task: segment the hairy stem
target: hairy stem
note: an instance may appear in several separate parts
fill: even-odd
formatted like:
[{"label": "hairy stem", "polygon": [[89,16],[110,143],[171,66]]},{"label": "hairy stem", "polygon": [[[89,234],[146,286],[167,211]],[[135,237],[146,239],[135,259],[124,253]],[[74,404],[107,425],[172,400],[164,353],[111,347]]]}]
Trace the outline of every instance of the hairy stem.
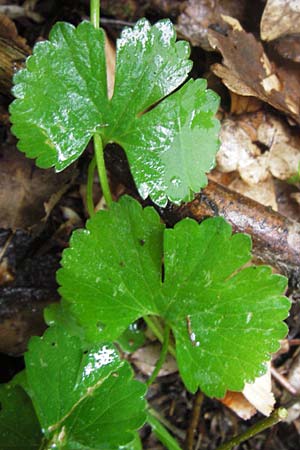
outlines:
[{"label": "hairy stem", "polygon": [[270,417],[267,417],[251,427],[245,432],[235,437],[226,443],[220,446],[217,450],[231,450],[235,446],[247,440],[261,432],[271,427],[287,417],[287,409],[280,407],[273,412]]},{"label": "hairy stem", "polygon": [[100,20],[100,0],[90,0],[90,18],[91,22],[95,28],[99,28]]},{"label": "hairy stem", "polygon": [[86,196],[87,204],[87,209],[90,217],[92,217],[95,213],[94,209],[93,196],[93,181],[94,173],[96,166],[96,159],[94,156],[90,163],[88,169],[87,190]]},{"label": "hairy stem", "polygon": [[150,386],[154,380],[155,380],[158,375],[160,370],[164,363],[167,355],[169,343],[170,335],[170,326],[166,325],[164,330],[163,343],[159,358],[153,371],[147,382],[147,386]]},{"label": "hairy stem", "polygon": [[152,428],[153,432],[156,436],[163,444],[168,450],[182,450],[177,441],[173,437],[167,430],[162,423],[162,422],[159,417],[157,419],[157,414],[154,410],[150,409],[149,409],[147,418],[147,422],[149,423]]},{"label": "hairy stem", "polygon": [[104,158],[104,153],[102,140],[100,135],[96,133],[94,136],[94,147],[95,155],[97,166],[99,178],[102,190],[107,206],[110,207],[112,203],[112,198],[108,181]]}]

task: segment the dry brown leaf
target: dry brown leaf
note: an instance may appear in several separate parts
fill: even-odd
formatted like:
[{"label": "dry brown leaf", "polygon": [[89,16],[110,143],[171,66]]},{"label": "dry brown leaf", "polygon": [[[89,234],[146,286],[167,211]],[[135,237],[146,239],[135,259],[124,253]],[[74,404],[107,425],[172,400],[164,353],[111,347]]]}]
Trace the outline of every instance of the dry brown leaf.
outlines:
[{"label": "dry brown leaf", "polygon": [[236,392],[228,391],[225,396],[221,401],[222,403],[233,411],[241,418],[245,420],[249,419],[256,414],[257,410],[245,397],[241,392]]},{"label": "dry brown leaf", "polygon": [[232,410],[240,417],[245,420],[249,419],[258,411],[266,416],[270,415],[274,407],[275,399],[271,389],[271,380],[270,363],[266,374],[258,378],[251,384],[246,383],[243,392],[234,392],[228,391],[225,397],[220,401]]},{"label": "dry brown leaf", "polygon": [[51,169],[45,170],[37,168],[33,160],[28,159],[20,152],[16,149],[14,144],[3,146],[0,152],[1,161],[0,168],[0,228],[9,228],[13,230],[21,228],[24,229],[29,228],[37,224],[46,217],[50,207],[52,208],[67,188],[71,180],[74,173],[74,165],[62,173],[56,173]]},{"label": "dry brown leaf", "polygon": [[[135,365],[144,375],[149,376],[151,375],[155,367],[157,361],[160,355],[161,349],[161,345],[157,343],[153,343],[146,346],[140,348],[134,352],[131,356],[131,360]],[[159,376],[163,376],[168,375],[174,373],[178,371],[177,365],[175,360],[172,356],[168,354],[165,362],[159,372]]]},{"label": "dry brown leaf", "polygon": [[278,208],[276,197],[276,193],[273,178],[269,175],[268,178],[258,184],[254,185],[250,185],[241,179],[237,177],[233,182],[229,184],[229,188],[264,205],[267,207],[270,207],[277,212]]},{"label": "dry brown leaf", "polygon": [[300,36],[299,34],[297,35],[285,36],[281,38],[280,38],[274,42],[274,47],[275,49],[282,57],[295,62],[298,63],[300,62]]},{"label": "dry brown leaf", "polygon": [[240,20],[242,20],[245,14],[247,0],[189,0],[185,9],[179,17],[178,19],[177,30],[184,38],[190,41],[192,45],[199,46],[208,51],[212,51],[213,49],[209,43],[207,35],[208,27],[212,24],[220,22],[222,14],[233,15]]},{"label": "dry brown leaf", "polygon": [[235,19],[230,18],[223,16],[223,18],[230,28],[226,34],[212,30],[208,30],[208,35],[209,41],[212,46],[220,51],[223,57],[223,64],[214,64],[212,67],[213,72],[222,79],[224,84],[232,91],[240,95],[256,97],[269,104],[292,117],[296,123],[300,124],[300,71],[290,69],[283,67],[276,67],[269,59],[265,53],[262,44],[256,40],[252,33],[247,33],[238,26]]},{"label": "dry brown leaf", "polygon": [[105,44],[106,67],[107,73],[107,82],[108,98],[111,99],[113,95],[115,78],[116,53],[115,45],[114,44],[106,35]]},{"label": "dry brown leaf", "polygon": [[243,394],[248,401],[260,412],[266,416],[270,415],[274,407],[275,403],[275,399],[272,391],[270,363],[269,362],[266,374],[260,377],[256,378],[255,383],[246,383],[243,392]]},{"label": "dry brown leaf", "polygon": [[262,102],[258,99],[254,97],[247,97],[236,94],[234,92],[230,91],[231,104],[230,107],[230,113],[233,114],[239,115],[239,114],[256,112],[260,110],[262,105]]},{"label": "dry brown leaf", "polygon": [[25,39],[19,36],[15,25],[13,21],[9,19],[6,15],[0,14],[0,39],[3,39],[11,41],[14,44],[19,48],[24,50],[24,52],[29,53],[30,53],[30,48],[27,44]]},{"label": "dry brown leaf", "polygon": [[217,157],[217,169],[222,172],[235,174],[227,184],[232,189],[265,205],[277,211],[276,190],[274,184],[274,179],[286,180],[297,173],[300,163],[300,137],[296,131],[279,118],[269,113],[260,112],[253,114],[248,114],[240,116],[232,116],[223,120],[220,135],[221,145]]},{"label": "dry brown leaf", "polygon": [[300,4],[299,0],[268,0],[263,13],[260,26],[261,37],[263,40],[270,41],[284,35],[299,33],[300,27]]}]

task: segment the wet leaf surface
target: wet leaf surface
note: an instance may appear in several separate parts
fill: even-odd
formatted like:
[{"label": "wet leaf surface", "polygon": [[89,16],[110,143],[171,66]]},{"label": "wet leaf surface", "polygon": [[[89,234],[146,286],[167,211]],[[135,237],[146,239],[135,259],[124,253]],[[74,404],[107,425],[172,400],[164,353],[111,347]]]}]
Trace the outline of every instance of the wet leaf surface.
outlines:
[{"label": "wet leaf surface", "polygon": [[27,372],[28,388],[42,428],[46,436],[54,442],[59,438],[68,443],[69,448],[75,448],[74,442],[86,448],[117,449],[121,445],[131,441],[133,437],[132,433],[142,425],[146,417],[144,412],[145,404],[143,397],[145,392],[145,387],[139,382],[132,380],[133,372],[128,363],[120,360],[116,350],[110,345],[103,344],[85,351],[79,338],[70,335],[61,328],[54,327],[47,330],[42,338],[32,338],[29,345],[29,349],[25,357]]},{"label": "wet leaf surface", "polygon": [[[75,233],[71,241],[71,248],[64,252],[62,263],[63,267],[58,273],[61,294],[69,303],[73,313],[86,330],[88,338],[95,341],[102,339],[115,340],[131,322],[143,316],[160,315],[171,325],[176,341],[176,354],[180,373],[186,386],[190,391],[195,392],[199,386],[207,395],[222,397],[226,389],[241,390],[245,382],[253,379],[264,371],[264,363],[269,359],[268,354],[278,349],[278,339],[285,337],[286,327],[281,321],[288,315],[289,301],[281,296],[286,285],[285,278],[272,274],[270,268],[253,266],[241,269],[250,259],[250,238],[241,234],[231,236],[231,227],[220,218],[205,221],[200,225],[188,218],[180,222],[172,229],[165,230],[154,210],[150,208],[142,209],[136,201],[129,197],[123,197],[118,204],[114,204],[109,212],[100,212],[87,223],[87,230]],[[162,281],[162,258],[164,258],[164,277]],[[249,355],[249,340],[253,349]]]},{"label": "wet leaf surface", "polygon": [[160,206],[165,206],[169,199],[175,202],[192,199],[192,195],[207,183],[205,173],[211,169],[218,146],[218,121],[213,117],[218,107],[218,95],[206,89],[206,82],[202,80],[190,81],[178,91],[166,98],[149,112],[145,112],[171,93],[185,81],[192,65],[189,59],[189,45],[183,41],[176,42],[176,33],[170,21],[164,20],[153,26],[143,18],[132,28],[125,29],[117,43],[117,67],[113,98],[108,100],[105,62],[103,30],[95,30],[89,22],[83,22],[77,28],[65,23],[57,24],[52,30],[49,41],[37,44],[32,57],[27,60],[27,68],[19,72],[15,77],[14,93],[17,98],[11,107],[13,131],[20,140],[18,146],[28,157],[37,158],[37,165],[44,168],[54,166],[59,171],[67,167],[81,155],[95,132],[101,133],[104,144],[115,141],[122,146],[126,152],[134,179],[140,194],[144,199],[149,196]]}]

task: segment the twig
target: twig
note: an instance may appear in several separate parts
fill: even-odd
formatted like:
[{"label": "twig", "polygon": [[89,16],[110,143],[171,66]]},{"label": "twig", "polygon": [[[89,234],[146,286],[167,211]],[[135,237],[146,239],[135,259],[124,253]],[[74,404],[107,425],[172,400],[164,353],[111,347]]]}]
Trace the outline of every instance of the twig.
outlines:
[{"label": "twig", "polygon": [[289,393],[293,395],[297,395],[298,393],[297,391],[291,384],[287,379],[286,377],[285,377],[276,370],[275,368],[271,366],[271,373],[274,378],[281,384],[281,386],[285,388]]},{"label": "twig", "polygon": [[195,397],[193,404],[192,412],[191,417],[187,431],[186,439],[185,442],[187,450],[193,450],[194,446],[194,439],[195,435],[198,425],[204,396],[202,392],[198,390]]},{"label": "twig", "polygon": [[243,433],[235,437],[226,443],[220,446],[217,450],[231,450],[235,446],[253,437],[263,431],[273,426],[282,420],[286,418],[288,413],[285,408],[280,407],[273,412],[270,417],[265,418],[251,427]]}]

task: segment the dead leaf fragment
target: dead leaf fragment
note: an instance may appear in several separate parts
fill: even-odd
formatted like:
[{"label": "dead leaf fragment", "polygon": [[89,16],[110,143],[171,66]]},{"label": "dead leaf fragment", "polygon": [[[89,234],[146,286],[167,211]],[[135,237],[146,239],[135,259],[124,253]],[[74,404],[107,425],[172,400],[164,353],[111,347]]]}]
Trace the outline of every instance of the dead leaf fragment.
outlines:
[{"label": "dead leaf fragment", "polygon": [[42,219],[45,219],[50,210],[55,204],[68,187],[74,173],[75,167],[73,166],[65,171],[57,174],[51,169],[46,170],[37,168],[32,160],[28,159],[20,152],[16,148],[14,144],[8,144],[3,146],[0,152],[1,161],[0,168],[0,228],[10,229],[15,230],[20,228],[25,229],[29,228],[40,223]]},{"label": "dead leaf fragment", "polygon": [[[144,375],[149,376],[151,375],[155,367],[155,365],[160,355],[161,345],[156,343],[155,343],[142,347],[135,351],[131,356],[131,360],[135,365]],[[172,356],[168,354],[165,362],[159,372],[159,376],[163,376],[168,375],[174,373],[178,371],[177,365],[175,360]]]},{"label": "dead leaf fragment", "polygon": [[207,33],[210,25],[220,22],[221,16],[222,14],[233,15],[240,20],[244,18],[247,2],[244,0],[189,0],[185,9],[179,17],[178,20],[177,30],[184,38],[189,40],[194,46],[200,46],[205,50],[212,51],[213,49],[208,40]]},{"label": "dead leaf fragment", "polygon": [[7,16],[0,14],[0,92],[8,94],[10,93],[12,78],[16,69],[20,68],[25,59],[30,53],[30,49],[27,45],[25,39],[19,36],[15,25]]},{"label": "dead leaf fragment", "polygon": [[270,41],[284,35],[288,35],[296,33],[299,33],[300,27],[300,4],[299,0],[268,0],[263,13],[260,26],[261,36],[262,40]]},{"label": "dead leaf fragment", "polygon": [[[252,34],[245,31],[231,26],[226,34],[209,29],[208,36],[209,41],[212,46],[220,51],[223,57],[223,64],[213,64],[212,71],[223,80],[223,83],[232,91],[239,95],[256,97],[269,104],[279,110],[286,113],[293,118],[296,123],[300,124],[300,70],[292,69],[285,67],[278,67],[273,64],[264,52],[262,44],[256,40]],[[223,16],[223,19],[228,23],[233,21]]]},{"label": "dead leaf fragment", "polygon": [[240,417],[245,420],[249,419],[258,411],[266,416],[270,415],[274,407],[275,399],[271,389],[271,377],[270,366],[268,363],[268,369],[266,374],[257,378],[252,384],[246,383],[243,392],[234,392],[228,391],[225,397],[220,401],[237,414]]},{"label": "dead leaf fragment", "polygon": [[244,388],[243,393],[246,399],[260,412],[266,416],[270,415],[274,407],[275,403],[275,398],[272,392],[271,375],[271,367],[269,362],[267,368],[267,372],[262,376],[255,379],[254,383],[246,383]]},{"label": "dead leaf fragment", "polygon": [[276,193],[273,178],[269,175],[267,179],[257,184],[250,185],[244,181],[240,178],[237,178],[229,184],[229,188],[258,202],[267,207],[271,207],[274,211],[278,211],[278,206],[276,198]]}]

